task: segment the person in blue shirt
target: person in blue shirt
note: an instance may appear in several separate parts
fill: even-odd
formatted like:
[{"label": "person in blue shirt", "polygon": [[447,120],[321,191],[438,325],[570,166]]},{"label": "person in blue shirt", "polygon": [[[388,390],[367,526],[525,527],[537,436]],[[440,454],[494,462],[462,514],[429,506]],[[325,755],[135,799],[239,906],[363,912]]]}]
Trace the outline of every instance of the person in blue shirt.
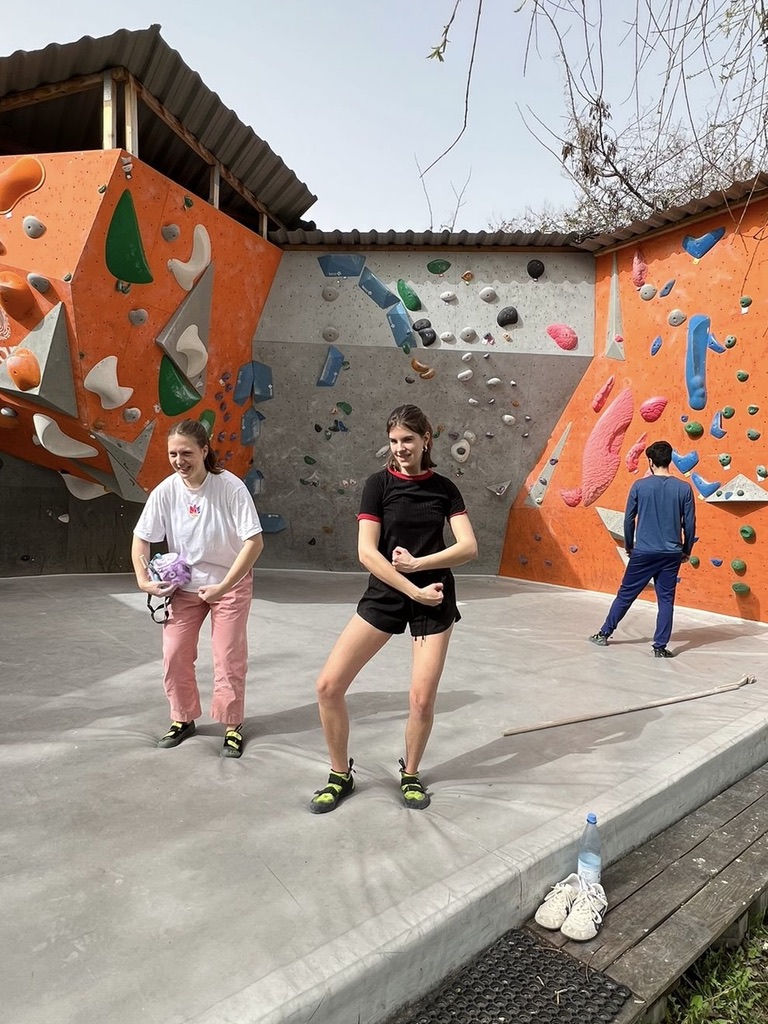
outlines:
[{"label": "person in blue shirt", "polygon": [[626,613],[650,581],[654,582],[658,609],[653,644],[654,657],[671,658],[675,654],[667,648],[672,629],[675,593],[680,565],[689,559],[695,538],[695,515],[693,491],[687,482],[671,476],[669,469],[672,459],[672,446],[666,441],[657,441],[646,449],[651,475],[636,481],[630,489],[624,519],[625,546],[629,559],[620,587],[601,629],[589,638],[594,644],[604,647]]}]

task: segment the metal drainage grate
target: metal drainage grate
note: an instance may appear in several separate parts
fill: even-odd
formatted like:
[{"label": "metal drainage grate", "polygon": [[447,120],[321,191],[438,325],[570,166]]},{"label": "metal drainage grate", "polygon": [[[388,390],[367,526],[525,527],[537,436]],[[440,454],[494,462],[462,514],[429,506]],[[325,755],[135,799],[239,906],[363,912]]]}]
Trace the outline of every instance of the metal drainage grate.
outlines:
[{"label": "metal drainage grate", "polygon": [[559,949],[539,944],[530,933],[512,929],[441,987],[420,1002],[392,1020],[389,1024],[586,1024],[610,1024],[631,994],[630,990],[597,971],[587,970],[584,965]]}]

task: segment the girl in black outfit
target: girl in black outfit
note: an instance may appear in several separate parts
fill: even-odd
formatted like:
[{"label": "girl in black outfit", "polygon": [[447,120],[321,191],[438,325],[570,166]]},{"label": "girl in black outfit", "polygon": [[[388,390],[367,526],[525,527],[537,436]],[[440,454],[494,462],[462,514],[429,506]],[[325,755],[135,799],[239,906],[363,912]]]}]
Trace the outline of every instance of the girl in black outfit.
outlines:
[{"label": "girl in black outfit", "polygon": [[[409,717],[405,732],[405,760],[401,759],[401,795],[407,808],[425,809],[431,800],[418,778],[419,765],[433,724],[435,699],[454,622],[459,621],[452,568],[476,558],[477,544],[461,494],[453,481],[432,472],[433,429],[423,412],[414,405],[395,408],[387,422],[390,450],[387,468],[367,478],[358,517],[358,557],[372,575],[355,614],[338,638],[317,682],[319,710],[332,765],[327,786],[314,795],[309,808],[314,813],[327,813],[355,789],[348,751],[349,722],[344,695],[359,672],[389,639],[409,626],[413,638]],[[446,520],[450,521],[454,542],[446,547],[443,535]]]}]

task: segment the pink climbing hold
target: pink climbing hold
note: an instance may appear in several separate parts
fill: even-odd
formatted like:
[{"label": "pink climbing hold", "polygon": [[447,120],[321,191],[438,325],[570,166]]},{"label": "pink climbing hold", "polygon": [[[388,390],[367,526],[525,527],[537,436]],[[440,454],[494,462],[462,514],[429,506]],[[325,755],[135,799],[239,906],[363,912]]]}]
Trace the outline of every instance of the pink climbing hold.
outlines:
[{"label": "pink climbing hold", "polygon": [[646,447],[647,433],[643,433],[640,437],[630,449],[625,458],[627,470],[631,473],[636,473],[638,470],[639,460]]},{"label": "pink climbing hold", "polygon": [[579,505],[582,499],[582,491],[580,487],[568,490],[561,490],[561,496],[568,507],[575,507]]},{"label": "pink climbing hold", "polygon": [[641,250],[637,249],[633,257],[632,274],[632,281],[634,286],[639,289],[646,283],[648,268]]},{"label": "pink climbing hold", "polygon": [[611,375],[602,386],[595,395],[592,401],[592,407],[595,412],[599,412],[603,407],[613,387],[615,380],[615,376]]},{"label": "pink climbing hold", "polygon": [[655,396],[644,401],[640,407],[640,416],[647,422],[652,423],[659,419],[667,405],[668,401],[667,397]]},{"label": "pink climbing hold", "polygon": [[591,505],[609,487],[616,475],[620,462],[620,452],[626,432],[631,422],[634,410],[634,404],[631,390],[627,388],[622,391],[601,416],[591,432],[585,444],[582,461],[582,482],[583,502],[585,506]]},{"label": "pink climbing hold", "polygon": [[554,324],[547,327],[547,333],[562,350],[572,350],[576,348],[578,344],[578,336],[573,328],[564,324]]}]

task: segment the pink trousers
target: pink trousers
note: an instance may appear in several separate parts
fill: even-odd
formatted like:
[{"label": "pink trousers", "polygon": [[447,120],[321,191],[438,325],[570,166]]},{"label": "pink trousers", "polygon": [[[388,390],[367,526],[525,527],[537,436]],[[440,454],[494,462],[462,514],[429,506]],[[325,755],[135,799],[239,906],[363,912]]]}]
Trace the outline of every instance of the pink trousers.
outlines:
[{"label": "pink trousers", "polygon": [[212,719],[227,725],[239,725],[244,719],[245,682],[247,669],[247,622],[252,596],[252,571],[248,574],[218,602],[209,605],[194,593],[181,590],[175,592],[170,603],[170,616],[163,628],[164,687],[170,706],[171,720],[185,722],[197,719],[202,713],[195,671],[200,630],[206,617],[211,614],[211,638],[214,669],[214,683],[210,714]]}]

